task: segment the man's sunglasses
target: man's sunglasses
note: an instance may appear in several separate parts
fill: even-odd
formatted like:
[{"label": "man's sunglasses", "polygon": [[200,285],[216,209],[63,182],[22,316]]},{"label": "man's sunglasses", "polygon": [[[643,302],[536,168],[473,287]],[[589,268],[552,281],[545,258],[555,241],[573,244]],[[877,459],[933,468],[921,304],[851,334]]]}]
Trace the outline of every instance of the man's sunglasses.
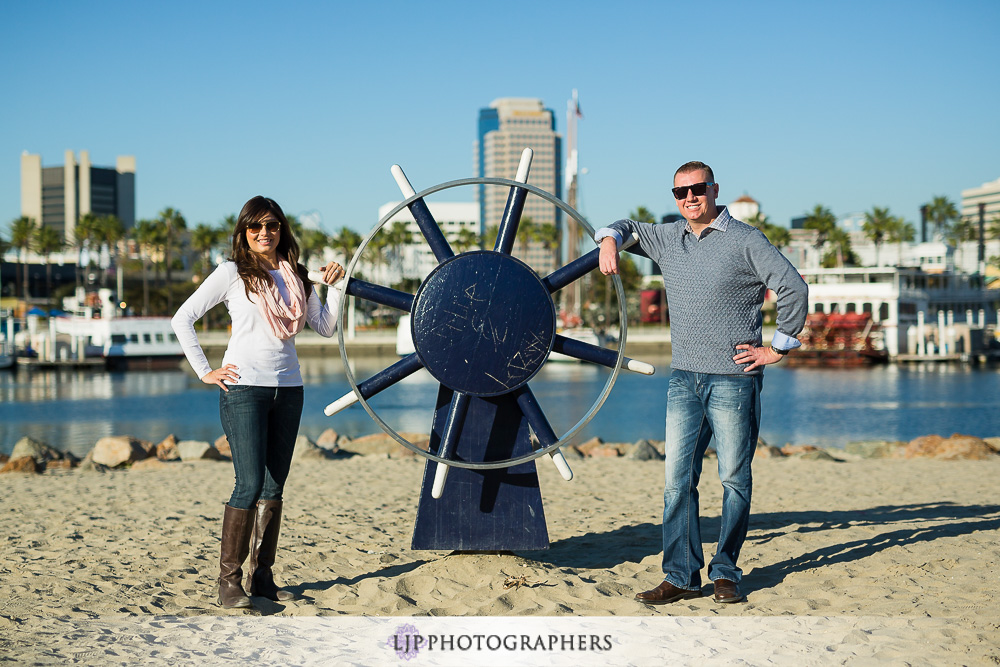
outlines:
[{"label": "man's sunglasses", "polygon": [[267,221],[266,223],[258,222],[251,222],[247,224],[247,230],[253,233],[259,233],[263,227],[269,232],[279,231],[281,226],[279,221]]},{"label": "man's sunglasses", "polygon": [[681,186],[672,188],[672,192],[676,200],[682,200],[687,198],[689,189],[694,196],[701,196],[705,195],[708,187],[716,185],[714,182],[703,182],[685,186]]}]

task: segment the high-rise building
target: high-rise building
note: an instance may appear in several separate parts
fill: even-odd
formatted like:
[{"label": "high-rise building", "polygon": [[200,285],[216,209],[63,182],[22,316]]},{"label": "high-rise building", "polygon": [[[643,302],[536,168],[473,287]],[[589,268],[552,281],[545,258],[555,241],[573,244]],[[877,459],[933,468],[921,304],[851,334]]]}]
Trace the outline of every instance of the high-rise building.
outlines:
[{"label": "high-rise building", "polygon": [[[542,100],[530,98],[499,98],[479,112],[477,139],[474,150],[475,173],[477,177],[514,179],[521,155],[525,148],[532,148],[533,154],[528,183],[561,198],[562,194],[562,138],[555,130],[555,113],[544,107]],[[487,237],[489,228],[500,224],[510,188],[495,186],[478,186],[477,192],[482,232]],[[537,241],[525,244],[520,234],[513,252],[539,272],[554,269],[559,254],[558,241],[555,246]],[[562,214],[559,208],[534,195],[528,195],[521,219],[529,218],[533,223],[553,225],[557,232],[561,231]]]},{"label": "high-rise building", "polygon": [[76,224],[80,217],[89,213],[98,216],[115,215],[127,230],[135,223],[135,156],[118,156],[116,168],[96,167],[91,164],[88,151],[80,151],[78,162],[72,150],[66,150],[64,165],[54,167],[42,167],[40,155],[25,153],[21,155],[21,215],[33,218],[42,226],[57,229],[69,243],[73,243]]}]

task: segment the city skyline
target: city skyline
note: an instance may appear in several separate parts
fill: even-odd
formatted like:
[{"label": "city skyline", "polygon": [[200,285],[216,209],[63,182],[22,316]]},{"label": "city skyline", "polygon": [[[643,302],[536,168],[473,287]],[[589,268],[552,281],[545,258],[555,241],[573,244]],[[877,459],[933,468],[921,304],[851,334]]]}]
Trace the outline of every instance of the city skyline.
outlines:
[{"label": "city skyline", "polygon": [[[88,150],[94,165],[111,165],[119,154],[136,156],[136,218],[151,218],[168,205],[182,212],[190,224],[216,224],[257,193],[274,197],[293,215],[318,214],[330,233],[345,225],[366,234],[377,221],[378,207],[399,197],[388,167],[399,162],[417,190],[475,174],[471,158],[478,110],[501,97],[536,97],[556,113],[556,131],[566,140],[565,106],[574,88],[580,90],[580,211],[596,228],[644,205],[658,216],[677,211],[668,191],[674,167],[695,158],[713,165],[725,203],[748,193],[779,226],[822,203],[839,217],[881,206],[917,224],[920,205],[941,194],[958,203],[962,192],[1000,177],[1000,126],[994,118],[1000,94],[992,85],[1000,52],[992,33],[1000,22],[1000,5],[983,0],[941,5],[929,2],[803,7],[795,3],[716,3],[709,9],[641,2],[622,4],[612,15],[602,3],[509,3],[505,12],[449,1],[420,8],[392,1],[372,7],[305,4],[279,9],[258,3],[154,6],[109,2],[87,7],[66,3],[0,6],[2,81],[7,101],[0,112],[0,229],[20,215],[20,162],[22,151],[41,155],[43,166],[59,165],[66,150]],[[551,31],[517,30],[529,15],[533,26],[552,26]]]}]

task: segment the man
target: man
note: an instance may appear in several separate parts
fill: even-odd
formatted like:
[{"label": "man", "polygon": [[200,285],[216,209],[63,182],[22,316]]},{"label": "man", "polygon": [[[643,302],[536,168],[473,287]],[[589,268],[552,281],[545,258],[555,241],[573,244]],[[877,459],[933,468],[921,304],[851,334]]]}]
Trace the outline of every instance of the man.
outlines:
[{"label": "man", "polygon": [[[600,243],[600,270],[606,275],[618,273],[618,252],[623,239],[635,234],[642,249],[661,267],[670,312],[673,368],[667,394],[662,568],[665,579],[658,587],[635,595],[645,604],[662,604],[701,596],[701,570],[704,564],[700,530],[697,488],[706,447],[714,437],[724,495],[718,548],[708,568],[716,602],[731,603],[745,600],[739,586],[742,572],[736,563],[748,529],[752,484],[751,463],[758,438],[763,366],[777,362],[801,343],[794,337],[802,331],[807,313],[807,285],[789,261],[755,228],[731,217],[725,207],[715,205],[720,190],[710,167],[700,162],[688,162],[675,172],[673,194],[684,221],[657,225],[621,220],[597,232],[594,239]],[[777,330],[769,346],[762,346],[762,305],[768,287],[777,295]]]}]

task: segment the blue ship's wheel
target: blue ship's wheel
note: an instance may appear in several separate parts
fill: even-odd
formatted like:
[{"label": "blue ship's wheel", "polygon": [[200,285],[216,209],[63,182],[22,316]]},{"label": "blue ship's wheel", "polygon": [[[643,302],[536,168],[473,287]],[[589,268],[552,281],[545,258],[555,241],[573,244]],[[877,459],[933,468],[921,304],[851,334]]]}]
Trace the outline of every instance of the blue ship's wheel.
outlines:
[{"label": "blue ship's wheel", "polygon": [[[554,196],[526,183],[531,151],[526,148],[516,179],[474,178],[451,181],[415,193],[398,165],[391,169],[406,199],[386,214],[364,240],[348,265],[345,293],[411,314],[411,331],[416,351],[360,383],[353,377],[344,338],[344,302],[341,306],[339,342],[346,375],[353,391],[326,407],[327,416],[358,402],[388,435],[415,453],[438,464],[442,487],[448,466],[480,470],[514,467],[549,453],[566,479],[573,477],[558,448],[570,441],[594,416],[609,395],[621,368],[652,375],[653,366],[624,357],[627,325],[623,287],[617,275],[612,277],[619,304],[619,344],[617,352],[557,334],[553,294],[598,267],[598,248],[543,277],[511,254],[524,204],[529,193],[554,204],[592,234],[592,228],[576,211]],[[355,268],[371,240],[402,208],[408,208],[439,263],[413,294],[352,278]],[[510,191],[494,249],[455,254],[423,200],[425,196],[451,188],[474,185],[508,186]],[[600,395],[578,423],[558,438],[527,384],[545,363],[551,351],[613,369]],[[439,382],[450,402],[436,413],[444,422],[436,452],[421,450],[389,426],[368,403],[369,399],[423,367]],[[464,460],[453,456],[473,401],[499,398],[513,399],[541,447],[518,455],[486,460]],[[441,489],[436,487],[435,498],[440,497]]]}]

